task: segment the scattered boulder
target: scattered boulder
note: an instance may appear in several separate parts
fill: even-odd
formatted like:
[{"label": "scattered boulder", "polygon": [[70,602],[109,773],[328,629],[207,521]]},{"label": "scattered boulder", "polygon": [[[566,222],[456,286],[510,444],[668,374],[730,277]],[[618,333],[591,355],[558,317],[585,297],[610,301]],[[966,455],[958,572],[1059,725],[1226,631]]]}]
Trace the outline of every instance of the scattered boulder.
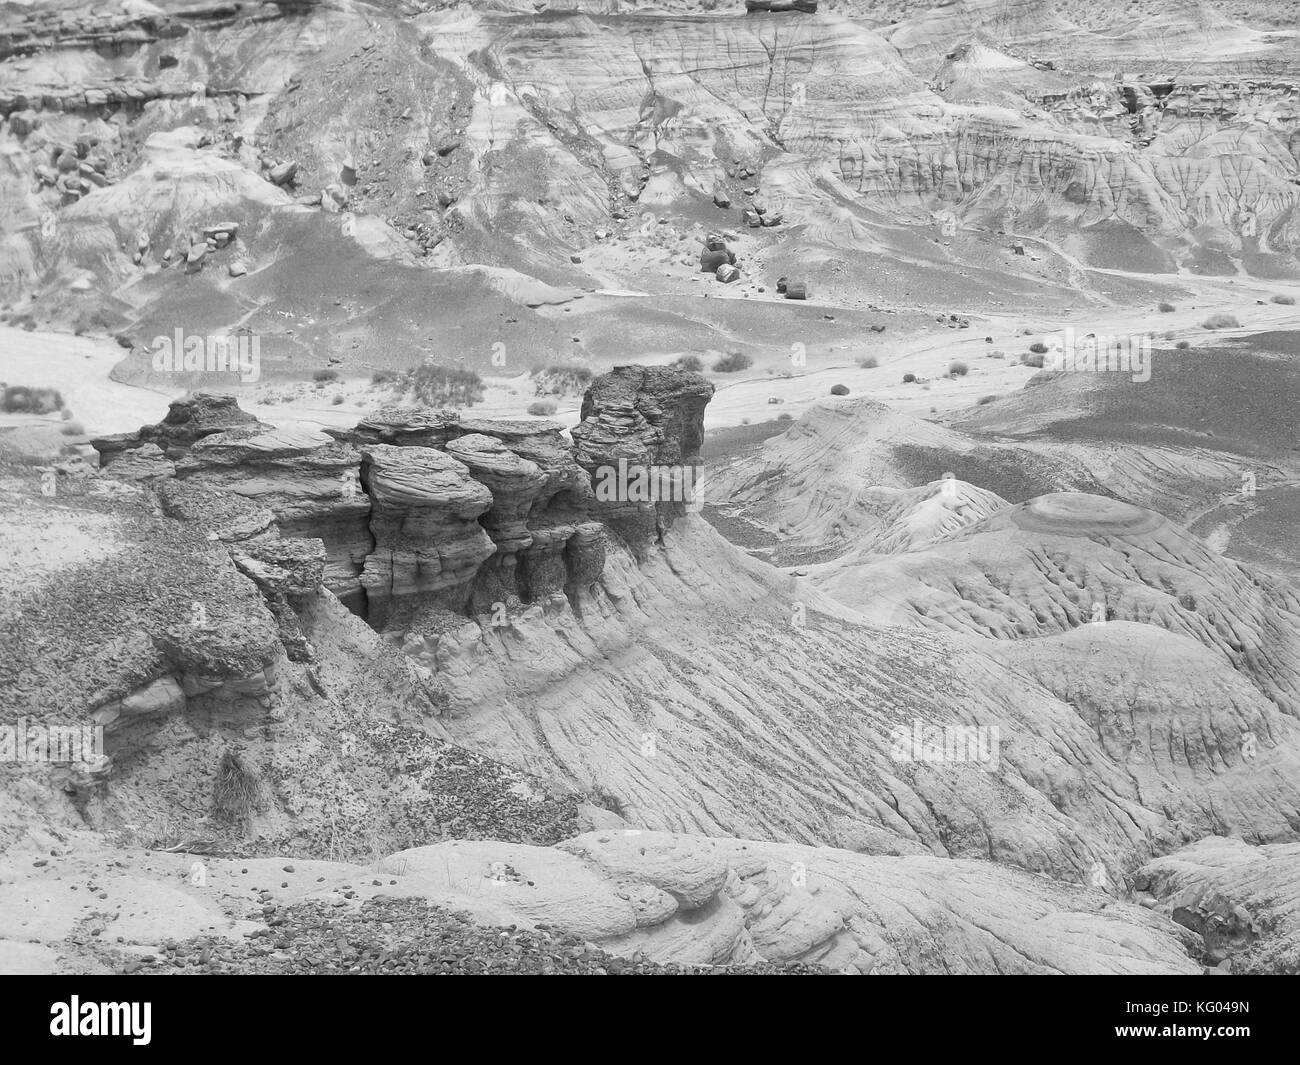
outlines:
[{"label": "scattered boulder", "polygon": [[735,265],[735,254],[724,248],[717,250],[706,249],[701,251],[699,259],[701,272],[714,273],[723,265]]},{"label": "scattered boulder", "polygon": [[739,278],[740,272],[736,266],[727,263],[718,266],[715,273],[717,280],[723,283],[731,283]]},{"label": "scattered boulder", "polygon": [[720,208],[729,208],[731,204],[731,200],[727,194],[719,190],[714,192],[713,197],[713,201],[714,205]]},{"label": "scattered boulder", "polygon": [[288,161],[272,166],[268,172],[268,180],[279,187],[292,183],[298,172],[298,163],[294,161]]},{"label": "scattered boulder", "polygon": [[801,281],[787,281],[785,288],[785,298],[795,300],[805,300],[807,297],[806,283]]},{"label": "scattered boulder", "polygon": [[202,231],[204,238],[216,241],[220,245],[223,240],[228,242],[236,236],[240,225],[236,222],[218,222],[204,227]]},{"label": "scattered boulder", "polygon": [[18,136],[26,136],[35,130],[40,125],[40,121],[34,110],[14,111],[9,118],[9,125],[11,132]]}]

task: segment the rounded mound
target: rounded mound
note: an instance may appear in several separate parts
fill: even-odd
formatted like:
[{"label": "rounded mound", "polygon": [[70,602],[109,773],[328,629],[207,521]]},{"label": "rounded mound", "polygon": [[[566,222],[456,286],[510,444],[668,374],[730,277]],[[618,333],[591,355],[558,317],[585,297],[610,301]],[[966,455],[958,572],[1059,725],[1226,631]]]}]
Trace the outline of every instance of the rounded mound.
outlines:
[{"label": "rounded mound", "polygon": [[1038,497],[1022,505],[1013,512],[1011,519],[1020,529],[1033,532],[1075,536],[1104,535],[1127,536],[1151,532],[1164,522],[1163,517],[1156,513],[1115,499],[1083,493],[1061,492]]}]

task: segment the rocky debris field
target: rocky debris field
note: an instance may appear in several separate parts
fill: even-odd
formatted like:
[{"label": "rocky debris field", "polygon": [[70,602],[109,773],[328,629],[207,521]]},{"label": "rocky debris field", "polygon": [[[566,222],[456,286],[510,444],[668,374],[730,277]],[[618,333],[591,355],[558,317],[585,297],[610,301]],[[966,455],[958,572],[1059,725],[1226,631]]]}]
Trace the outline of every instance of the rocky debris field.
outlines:
[{"label": "rocky debris field", "polygon": [[237,944],[217,936],[165,942],[157,955],[114,960],[111,948],[102,953],[115,972],[155,975],[287,975],[373,974],[391,975],[828,975],[829,969],[799,963],[729,966],[658,964],[640,957],[624,958],[610,954],[572,934],[550,928],[484,927],[465,915],[415,899],[378,897],[366,901],[357,911],[347,909],[347,902],[311,902],[265,910],[259,915],[270,927]]}]

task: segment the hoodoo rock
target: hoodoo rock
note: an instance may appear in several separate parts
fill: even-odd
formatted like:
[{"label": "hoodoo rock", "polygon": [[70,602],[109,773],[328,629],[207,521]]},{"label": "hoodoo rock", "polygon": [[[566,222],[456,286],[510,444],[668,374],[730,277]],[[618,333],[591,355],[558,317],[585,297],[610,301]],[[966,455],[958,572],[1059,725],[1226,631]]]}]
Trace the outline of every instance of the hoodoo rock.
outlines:
[{"label": "hoodoo rock", "polygon": [[468,467],[452,456],[431,448],[376,445],[363,449],[361,477],[371,499],[370,527],[375,547],[366,558],[362,581],[367,593],[368,621],[382,629],[396,611],[408,616],[425,606],[460,611],[466,606],[470,586],[480,566],[495,550],[492,540],[477,520],[493,506],[492,492],[473,478]]},{"label": "hoodoo rock", "polygon": [[622,534],[636,550],[642,549],[666,530],[694,498],[693,488],[701,461],[704,409],[714,393],[714,386],[700,374],[669,367],[620,366],[595,381],[585,395],[581,410],[582,423],[572,430],[577,461],[592,477],[598,515]]}]

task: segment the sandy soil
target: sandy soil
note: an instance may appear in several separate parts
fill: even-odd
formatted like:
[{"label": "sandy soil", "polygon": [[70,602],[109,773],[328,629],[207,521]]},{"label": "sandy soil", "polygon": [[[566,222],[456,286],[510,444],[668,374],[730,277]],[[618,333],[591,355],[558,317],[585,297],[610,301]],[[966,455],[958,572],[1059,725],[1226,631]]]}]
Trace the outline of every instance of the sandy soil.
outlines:
[{"label": "sandy soil", "polygon": [[[129,431],[160,420],[166,413],[169,401],[184,393],[179,390],[155,390],[123,384],[110,380],[109,373],[125,352],[112,339],[80,337],[0,326],[0,379],[7,384],[55,388],[63,394],[65,405],[91,434]],[[0,413],[0,427],[60,421],[59,414],[44,418]]]},{"label": "sandy soil", "polygon": [[[735,376],[710,374],[719,390],[708,410],[706,428],[714,429],[767,420],[782,412],[797,417],[812,405],[833,401],[831,386],[843,383],[853,396],[871,396],[912,414],[941,416],[972,406],[982,397],[1016,391],[1038,371],[1019,362],[1034,340],[1063,329],[1124,336],[1154,333],[1157,348],[1185,339],[1194,345],[1267,330],[1300,328],[1300,309],[1268,302],[1273,294],[1294,292],[1294,286],[1248,278],[1200,278],[1189,275],[1179,278],[1190,295],[1167,314],[1152,307],[1087,309],[1035,318],[998,312],[966,313],[970,328],[950,328],[937,322],[917,333],[890,331],[845,337],[828,321],[832,344],[790,334],[788,348],[802,347],[806,362],[796,366],[791,356],[759,354],[751,368]],[[56,387],[89,434],[126,431],[159,420],[179,391],[152,390],[111,381],[108,373],[124,353],[112,340],[0,328],[0,378],[8,383]],[[402,400],[390,390],[373,387],[368,378],[344,378],[317,388],[310,384],[261,383],[241,393],[243,405],[276,425],[315,428],[353,426],[361,413]],[[485,378],[485,400],[471,409],[476,417],[526,417],[526,408],[538,398],[527,375]],[[556,420],[573,425],[578,419],[580,396],[557,397]],[[1208,331],[1200,323],[1216,311],[1235,314],[1242,328]],[[0,415],[0,426],[58,422],[58,418]],[[970,372],[965,377],[949,378],[947,369],[953,361],[965,362]],[[665,352],[646,363],[670,363],[681,353]],[[922,383],[902,384],[905,373],[915,374]],[[875,368],[859,367],[858,360],[876,358]],[[837,308],[827,303],[825,313],[834,318]]]}]

